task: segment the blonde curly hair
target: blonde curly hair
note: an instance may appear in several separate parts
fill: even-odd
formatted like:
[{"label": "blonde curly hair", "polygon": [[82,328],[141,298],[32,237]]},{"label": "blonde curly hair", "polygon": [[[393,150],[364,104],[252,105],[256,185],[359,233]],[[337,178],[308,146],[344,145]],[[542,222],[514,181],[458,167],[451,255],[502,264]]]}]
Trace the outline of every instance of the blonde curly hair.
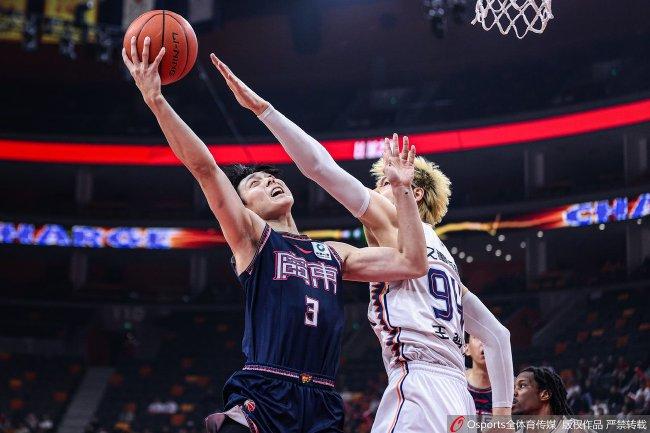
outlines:
[{"label": "blonde curly hair", "polygon": [[[447,212],[451,194],[451,181],[440,169],[438,165],[419,156],[414,160],[415,172],[413,182],[414,186],[422,188],[424,192],[422,199],[418,203],[418,207],[421,219],[425,222],[434,226],[440,223]],[[376,186],[379,187],[384,177],[384,159],[380,159],[373,164],[370,173],[376,180]]]}]

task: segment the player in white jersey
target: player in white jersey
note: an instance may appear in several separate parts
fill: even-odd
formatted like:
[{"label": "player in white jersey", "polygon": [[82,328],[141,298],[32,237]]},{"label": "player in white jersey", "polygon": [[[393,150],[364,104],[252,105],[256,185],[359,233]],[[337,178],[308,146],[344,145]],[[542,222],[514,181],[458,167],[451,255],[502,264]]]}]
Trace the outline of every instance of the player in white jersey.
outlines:
[{"label": "player in white jersey", "polygon": [[[494,415],[510,415],[514,385],[509,333],[477,298],[462,285],[453,259],[433,230],[446,213],[450,194],[450,180],[433,164],[418,156],[415,162],[414,192],[427,237],[428,273],[419,279],[372,284],[369,316],[381,342],[389,383],[377,412],[372,432],[441,432],[447,430],[447,415],[474,415],[473,401],[467,389],[462,352],[464,329],[484,341],[487,367],[493,385]],[[397,214],[390,186],[379,174],[384,170],[379,160],[371,171],[378,177],[375,190],[368,189],[338,165],[320,144],[255,93],[233,74],[228,67],[212,54],[212,60],[240,104],[254,112],[279,141],[303,174],[321,186],[363,223],[369,246],[397,246]],[[399,146],[398,138],[394,135],[391,146]]]},{"label": "player in white jersey", "polygon": [[371,300],[368,311],[368,317],[381,344],[384,364],[389,375],[389,383],[379,406],[372,432],[407,432],[446,431],[447,415],[473,415],[475,411],[474,402],[468,391],[464,372],[464,358],[462,352],[464,340],[462,309],[462,287],[453,258],[430,225],[423,222],[428,253],[429,270],[427,276],[395,283],[379,283],[371,285]]}]

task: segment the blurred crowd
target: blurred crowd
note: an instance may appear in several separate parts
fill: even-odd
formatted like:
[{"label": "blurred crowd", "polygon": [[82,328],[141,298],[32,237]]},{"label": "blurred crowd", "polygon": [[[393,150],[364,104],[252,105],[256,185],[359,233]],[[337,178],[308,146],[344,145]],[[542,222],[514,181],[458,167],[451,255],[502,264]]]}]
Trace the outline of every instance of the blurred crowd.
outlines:
[{"label": "blurred crowd", "polygon": [[8,412],[8,413],[0,412],[0,432],[5,433],[48,433],[52,431],[54,427],[54,423],[49,414],[40,415],[30,412],[26,414]]},{"label": "blurred crowd", "polygon": [[[612,354],[606,358],[594,357],[589,361],[584,358],[580,359],[576,368],[562,370],[560,374],[565,382],[569,403],[574,414],[579,415],[614,415],[620,418],[625,418],[630,415],[650,415],[650,364],[646,361],[630,362],[622,356],[616,358]],[[386,383],[386,376],[383,372],[367,381],[367,392],[341,392],[345,402],[346,414],[345,432],[369,433]]]},{"label": "blurred crowd", "polygon": [[631,365],[622,355],[616,359],[612,354],[604,359],[595,356],[589,361],[581,357],[576,369],[563,372],[569,402],[574,413],[579,414],[614,415],[621,417],[629,415],[645,415],[650,414],[650,365],[646,362],[639,361]]},{"label": "blurred crowd", "polygon": [[[566,369],[559,372],[565,382],[569,403],[575,415],[614,415],[620,418],[624,418],[630,415],[650,415],[650,364],[646,361],[631,362],[623,356],[617,357],[610,355],[605,358],[595,356],[589,360],[580,357],[576,368]],[[352,391],[344,389],[341,393],[345,403],[346,417],[345,432],[364,433],[370,432],[376,411],[386,384],[386,375],[383,371],[373,373],[368,376],[364,391]],[[201,423],[192,418],[185,419],[182,423],[174,422],[173,418],[179,407],[179,403],[170,396],[163,398],[157,397],[146,404],[148,414],[164,421],[148,428],[138,429],[138,433],[203,433],[203,427]],[[55,427],[49,415],[38,415],[30,412],[25,414],[10,414],[0,413],[0,433],[47,433]],[[85,433],[105,433],[136,432],[133,428],[135,413],[125,408],[112,425],[100,425],[96,420],[87,426]]]}]

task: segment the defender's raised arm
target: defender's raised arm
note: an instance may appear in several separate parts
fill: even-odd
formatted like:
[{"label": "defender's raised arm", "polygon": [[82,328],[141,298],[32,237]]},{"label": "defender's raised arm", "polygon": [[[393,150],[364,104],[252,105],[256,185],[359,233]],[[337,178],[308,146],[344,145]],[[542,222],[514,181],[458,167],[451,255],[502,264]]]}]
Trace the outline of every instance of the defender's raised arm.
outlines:
[{"label": "defender's raised arm", "polygon": [[324,147],[316,140],[274,108],[270,103],[259,96],[232,72],[229,67],[212,54],[212,62],[223,77],[226,83],[241,106],[250,110],[262,121],[278,140],[302,173],[322,187],[367,227],[381,236],[382,232],[390,228],[390,235],[380,244],[394,246],[394,242],[388,241],[395,238],[394,230],[397,226],[397,213],[394,206],[385,198],[364,186],[361,182],[338,165]]}]

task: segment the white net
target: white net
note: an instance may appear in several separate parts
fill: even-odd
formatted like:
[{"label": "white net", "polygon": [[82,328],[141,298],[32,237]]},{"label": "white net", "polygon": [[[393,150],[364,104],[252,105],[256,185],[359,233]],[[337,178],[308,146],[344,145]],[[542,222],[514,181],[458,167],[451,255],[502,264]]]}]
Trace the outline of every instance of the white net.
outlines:
[{"label": "white net", "polygon": [[544,31],[549,20],[553,18],[551,6],[551,0],[477,0],[476,5],[476,16],[472,24],[480,23],[485,30],[490,30],[496,26],[504,36],[512,30],[520,40],[525,37],[528,32],[532,32],[540,34]]}]

